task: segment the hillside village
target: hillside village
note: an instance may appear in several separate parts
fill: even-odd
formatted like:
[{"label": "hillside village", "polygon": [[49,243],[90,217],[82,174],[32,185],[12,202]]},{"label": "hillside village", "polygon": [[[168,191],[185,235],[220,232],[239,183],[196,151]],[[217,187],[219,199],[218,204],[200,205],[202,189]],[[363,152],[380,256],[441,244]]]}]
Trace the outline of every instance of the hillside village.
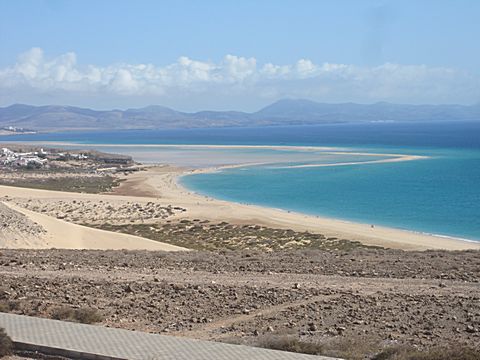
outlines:
[{"label": "hillside village", "polygon": [[18,187],[29,187],[41,189],[54,189],[62,191],[92,192],[94,193],[108,191],[120,183],[122,177],[133,171],[137,171],[141,169],[130,156],[100,152],[90,149],[86,150],[53,148],[46,148],[27,144],[5,143],[0,145],[0,185],[14,185]]},{"label": "hillside village", "polygon": [[13,167],[36,168],[49,167],[49,160],[61,161],[74,160],[87,160],[89,156],[82,153],[74,153],[54,152],[46,151],[42,148],[37,151],[22,152],[13,150],[3,146],[0,153],[0,165],[7,167]]},{"label": "hillside village", "polygon": [[33,134],[37,133],[35,130],[23,128],[24,127],[6,126],[2,127],[0,127],[0,135],[7,135],[26,134]]}]

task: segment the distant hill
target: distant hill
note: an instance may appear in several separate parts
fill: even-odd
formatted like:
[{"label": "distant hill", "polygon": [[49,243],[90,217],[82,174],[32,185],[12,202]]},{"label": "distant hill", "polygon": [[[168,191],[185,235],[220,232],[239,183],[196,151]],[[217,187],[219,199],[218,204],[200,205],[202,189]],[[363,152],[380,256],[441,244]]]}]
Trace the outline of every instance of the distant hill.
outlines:
[{"label": "distant hill", "polygon": [[307,124],[316,123],[325,123],[370,121],[425,121],[436,120],[441,121],[450,120],[480,120],[480,104],[473,106],[451,105],[415,105],[395,104],[384,102],[366,105],[362,104],[348,103],[335,104],[319,103],[307,100],[281,100],[253,114],[255,119],[261,119],[271,121],[303,123]]},{"label": "distant hill", "polygon": [[98,111],[85,108],[66,106],[36,106],[17,104],[6,107],[0,109],[0,127],[9,126],[47,131],[60,130],[74,130],[87,129],[91,130],[112,129],[192,128],[209,127],[291,125],[354,122],[391,121],[443,121],[480,120],[480,104],[471,106],[455,105],[416,105],[394,104],[383,102],[368,105],[351,103],[332,104],[322,103],[306,100],[296,100],[285,99],[276,102],[254,113],[249,113],[233,111],[202,111],[194,113],[181,112],[162,106],[150,106],[137,109]]}]

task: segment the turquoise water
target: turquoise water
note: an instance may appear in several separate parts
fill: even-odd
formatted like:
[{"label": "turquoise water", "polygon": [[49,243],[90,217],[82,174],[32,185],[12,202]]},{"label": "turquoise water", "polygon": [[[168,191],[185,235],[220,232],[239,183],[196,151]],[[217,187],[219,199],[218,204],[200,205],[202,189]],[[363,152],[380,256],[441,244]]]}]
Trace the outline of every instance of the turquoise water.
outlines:
[{"label": "turquoise water", "polygon": [[474,240],[480,240],[480,152],[454,150],[450,151],[422,152],[431,155],[430,159],[393,163],[367,164],[346,166],[290,169],[267,166],[230,169],[216,173],[191,175],[182,178],[182,184],[198,192],[218,198],[245,203],[252,203],[306,213],[372,224],[382,225],[422,232],[457,237]]},{"label": "turquoise water", "polygon": [[[110,150],[131,153],[140,161],[181,163],[192,165],[222,165],[243,162],[269,162],[273,164],[224,170],[220,172],[187,176],[182,178],[182,183],[196,192],[232,201],[255,204],[335,218],[480,241],[480,121],[460,123],[392,123],[269,128],[166,130],[151,131],[85,132],[27,135],[4,138],[0,140],[66,141],[84,144],[112,144]],[[288,168],[287,165],[352,161],[363,161],[360,157],[352,155],[340,155],[316,158],[312,153],[281,152],[262,149],[226,150],[190,149],[189,155],[182,149],[140,148],[117,148],[122,144],[216,144],[334,146],[343,150],[426,155],[428,159],[404,162],[304,168]]]}]

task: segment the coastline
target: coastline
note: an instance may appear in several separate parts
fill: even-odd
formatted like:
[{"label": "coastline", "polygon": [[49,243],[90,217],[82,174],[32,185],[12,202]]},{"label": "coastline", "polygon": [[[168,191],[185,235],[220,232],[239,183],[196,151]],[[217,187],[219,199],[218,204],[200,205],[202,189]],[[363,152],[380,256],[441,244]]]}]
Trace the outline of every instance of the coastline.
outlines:
[{"label": "coastline", "polygon": [[328,237],[360,241],[364,244],[406,250],[423,250],[434,249],[457,250],[480,249],[480,242],[470,241],[459,239],[420,233],[382,226],[371,227],[371,225],[311,215],[255,205],[237,203],[213,198],[195,193],[181,185],[180,178],[187,175],[217,171],[226,168],[241,167],[246,165],[231,165],[224,167],[216,167],[197,169],[168,166],[152,166],[143,172],[131,175],[112,193],[118,195],[140,196],[148,194],[160,201],[167,201],[172,204],[186,208],[186,212],[176,216],[180,218],[191,218],[206,219],[219,222],[223,221],[238,225],[255,224],[277,228],[320,233]]},{"label": "coastline", "polygon": [[[258,225],[301,232],[306,231],[323,235],[329,238],[352,240],[368,245],[407,250],[445,249],[450,250],[480,249],[480,242],[434,234],[429,234],[383,226],[360,223],[339,219],[307,214],[257,205],[245,204],[222,200],[196,193],[184,187],[180,182],[180,178],[186,175],[219,171],[224,169],[266,164],[266,162],[253,162],[219,166],[183,167],[176,165],[143,165],[143,171],[123,176],[121,184],[110,193],[95,195],[96,198],[111,201],[124,200],[140,202],[154,201],[159,203],[186,208],[185,212],[174,216],[181,219],[202,219],[214,222],[226,222],[238,225]],[[59,145],[99,147],[122,147],[129,148],[139,146],[165,148],[172,147],[196,149],[200,148],[213,149],[227,148],[244,149],[265,149],[311,151],[322,151],[329,154],[342,154],[372,156],[386,156],[390,158],[342,163],[294,165],[286,167],[312,167],[354,165],[377,163],[412,161],[428,158],[427,156],[339,151],[340,148],[330,148],[309,146],[231,145],[214,145],[144,144],[140,145],[130,144],[84,144],[60,142],[42,142],[43,145]],[[17,194],[21,197],[44,198],[51,197],[69,199],[76,197],[84,199],[92,199],[91,195],[29,189],[24,188],[19,192],[0,187],[0,195]]]}]

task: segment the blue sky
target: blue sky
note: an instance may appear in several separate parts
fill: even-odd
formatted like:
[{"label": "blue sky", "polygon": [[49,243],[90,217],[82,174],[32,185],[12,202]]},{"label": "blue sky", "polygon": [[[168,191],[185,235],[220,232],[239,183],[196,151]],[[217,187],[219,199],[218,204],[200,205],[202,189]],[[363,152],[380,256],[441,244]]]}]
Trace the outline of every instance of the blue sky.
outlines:
[{"label": "blue sky", "polygon": [[419,103],[474,103],[480,101],[480,47],[477,40],[480,36],[480,1],[473,0],[453,1],[368,1],[249,0],[235,1],[120,1],[0,0],[0,106],[18,102],[68,104],[100,108],[142,106],[150,104],[162,104],[183,110],[214,109],[254,110],[282,97],[306,98],[327,102],[353,101],[366,103],[380,101]]}]

